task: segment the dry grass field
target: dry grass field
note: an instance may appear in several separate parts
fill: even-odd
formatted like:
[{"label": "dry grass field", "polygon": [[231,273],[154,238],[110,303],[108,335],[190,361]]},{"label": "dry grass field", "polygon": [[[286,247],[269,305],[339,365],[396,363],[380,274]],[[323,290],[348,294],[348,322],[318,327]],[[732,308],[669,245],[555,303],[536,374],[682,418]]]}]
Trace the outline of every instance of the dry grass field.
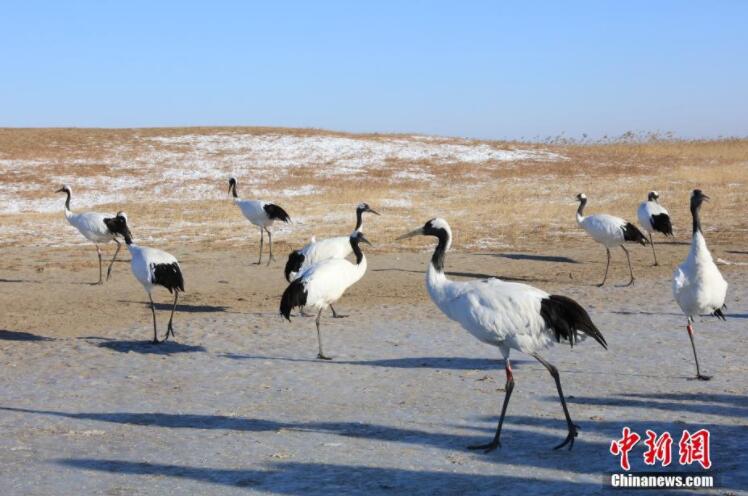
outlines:
[{"label": "dry grass field", "polygon": [[250,128],[182,128],[178,129],[0,129],[0,246],[26,244],[45,247],[78,245],[86,242],[60,218],[64,196],[53,192],[64,182],[73,187],[73,210],[128,211],[136,237],[144,242],[157,241],[167,247],[177,244],[206,244],[230,249],[238,243],[257,243],[257,234],[239,215],[226,194],[228,176],[238,176],[240,196],[277,202],[287,209],[296,223],[278,228],[278,254],[304,243],[309,236],[347,233],[353,225],[353,205],[365,200],[385,215],[368,223],[365,229],[379,251],[392,251],[394,235],[435,215],[447,217],[456,229],[456,250],[478,251],[562,242],[584,236],[574,223],[575,194],[584,190],[590,198],[588,212],[608,212],[635,221],[635,209],[649,190],[656,189],[673,217],[677,237],[689,237],[688,195],[698,186],[714,199],[703,220],[713,242],[743,243],[748,237],[748,140],[619,142],[600,144],[534,144],[401,135],[356,135],[308,129]]}]

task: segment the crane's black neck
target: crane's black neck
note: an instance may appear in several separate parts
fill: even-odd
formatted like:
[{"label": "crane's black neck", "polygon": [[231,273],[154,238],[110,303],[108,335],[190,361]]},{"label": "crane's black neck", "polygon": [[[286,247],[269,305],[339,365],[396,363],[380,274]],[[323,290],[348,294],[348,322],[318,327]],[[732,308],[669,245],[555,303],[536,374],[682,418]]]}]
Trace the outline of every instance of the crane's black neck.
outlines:
[{"label": "crane's black neck", "polygon": [[126,233],[123,235],[125,239],[125,242],[128,246],[133,244],[133,241],[131,236],[127,233]]},{"label": "crane's black neck", "polygon": [[356,237],[351,237],[350,242],[352,249],[356,258],[356,265],[359,265],[362,261],[364,256],[359,245],[359,239]]},{"label": "crane's black neck", "polygon": [[236,183],[232,183],[231,188],[233,198],[238,198],[238,195],[236,189]]},{"label": "crane's black neck", "polygon": [[692,214],[693,222],[692,226],[693,228],[693,234],[695,234],[702,231],[700,220],[700,216],[701,200],[692,200],[690,209]]},{"label": "crane's black neck", "polygon": [[586,205],[588,199],[584,198],[580,200],[580,205],[579,205],[577,213],[580,215],[583,215],[583,211]]},{"label": "crane's black neck", "polygon": [[435,234],[439,241],[437,246],[435,249],[431,259],[431,263],[438,272],[444,272],[445,255],[448,244],[450,240],[449,235],[446,230],[440,229]]},{"label": "crane's black neck", "polygon": [[357,218],[355,230],[360,231],[362,227],[363,219],[363,209],[357,208],[356,213],[356,220]]},{"label": "crane's black neck", "polygon": [[70,211],[71,194],[69,190],[67,190],[65,191],[67,196],[65,204],[65,208]]}]

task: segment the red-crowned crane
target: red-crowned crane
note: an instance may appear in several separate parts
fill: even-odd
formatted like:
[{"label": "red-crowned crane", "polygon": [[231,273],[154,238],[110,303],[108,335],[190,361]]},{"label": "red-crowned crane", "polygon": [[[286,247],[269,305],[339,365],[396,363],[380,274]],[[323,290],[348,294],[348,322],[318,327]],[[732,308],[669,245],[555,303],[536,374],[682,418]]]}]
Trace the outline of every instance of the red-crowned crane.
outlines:
[{"label": "red-crowned crane", "polygon": [[254,225],[259,227],[261,235],[259,261],[255,264],[259,266],[262,262],[262,255],[264,236],[264,232],[267,232],[269,240],[269,253],[268,266],[275,259],[272,252],[272,236],[270,228],[277,219],[287,223],[291,220],[287,212],[278,205],[258,200],[244,200],[239,198],[236,190],[237,182],[236,178],[232,177],[229,180],[229,193],[232,193],[235,205],[237,205],[246,219]]},{"label": "red-crowned crane", "polygon": [[555,449],[568,445],[571,450],[579,428],[572,422],[563,393],[558,371],[553,365],[540,356],[538,352],[556,342],[566,341],[572,346],[587,335],[607,349],[606,341],[585,310],[573,300],[564,296],[552,295],[529,285],[503,281],[495,278],[465,282],[456,282],[448,279],[444,271],[445,255],[451,246],[452,234],[449,224],[443,219],[433,218],[423,226],[397,239],[404,239],[418,235],[437,237],[438,241],[427,270],[426,287],[433,302],[447,317],[457,322],[480,341],[498,347],[504,359],[506,375],[505,397],[494,438],[489,443],[468,447],[489,452],[499,447],[502,426],[514,385],[514,380],[509,357],[512,349],[528,354],[540,362],[549,372],[554,379],[568,428],[568,436]]},{"label": "red-crowned crane", "polygon": [[99,279],[97,283],[94,283],[99,285],[103,284],[102,269],[102,256],[99,244],[114,241],[117,245],[115,253],[108,267],[106,280],[109,280],[113,266],[119,252],[121,245],[115,233],[111,232],[104,220],[114,218],[104,214],[93,212],[88,212],[74,213],[70,210],[71,194],[71,188],[67,185],[63,185],[56,193],[66,193],[67,197],[65,204],[65,217],[70,224],[74,227],[87,239],[95,244],[97,252],[99,264]]},{"label": "red-crowned crane", "polygon": [[624,245],[625,242],[636,242],[646,246],[647,241],[643,233],[631,223],[621,218],[605,214],[599,214],[584,216],[583,211],[588,200],[584,193],[579,193],[576,198],[580,203],[576,216],[577,222],[595,241],[606,247],[607,261],[603,281],[597,286],[603,286],[607,278],[611,255],[610,248],[620,246],[626,254],[631,277],[627,286],[632,285],[635,280],[628,251]]},{"label": "red-crowned crane", "polygon": [[[127,218],[124,212],[119,212],[115,218],[107,221],[111,229],[124,237],[128,249],[132,256],[131,267],[132,273],[144,288],[149,297],[153,320],[153,344],[158,344],[168,339],[169,335],[175,337],[173,326],[173,319],[178,300],[179,292],[184,292],[184,280],[180,266],[176,258],[167,252],[153,248],[139,246],[133,243],[132,236],[127,223]],[[175,296],[165,337],[161,342],[158,338],[155,308],[152,296],[152,291],[159,286],[164,287]]]},{"label": "red-crowned crane", "polygon": [[722,310],[725,306],[726,293],[728,285],[713,260],[707,245],[701,228],[700,211],[703,202],[710,199],[699,189],[695,189],[692,194],[690,202],[690,207],[693,223],[693,231],[691,247],[687,259],[675,269],[673,279],[673,293],[676,301],[687,318],[687,330],[692,347],[696,368],[696,378],[700,380],[710,380],[709,376],[701,374],[693,335],[693,325],[694,317],[698,315],[711,314],[725,321]]},{"label": "red-crowned crane", "polygon": [[659,232],[666,236],[673,236],[673,231],[671,221],[667,210],[659,204],[659,193],[655,191],[648,192],[648,200],[640,204],[637,213],[639,223],[648,234],[653,253],[654,261],[654,266],[658,265],[652,233]]},{"label": "red-crowned crane", "polygon": [[370,244],[361,231],[353,231],[348,239],[355,257],[355,264],[345,259],[330,259],[321,261],[305,270],[297,279],[293,280],[283,293],[280,304],[280,314],[289,321],[292,309],[298,307],[309,307],[317,310],[317,317],[315,322],[318,340],[318,359],[331,360],[324,354],[320,326],[320,322],[322,311],[340,298],[346,290],[362,278],[367,269],[367,261],[359,245],[361,243]]}]

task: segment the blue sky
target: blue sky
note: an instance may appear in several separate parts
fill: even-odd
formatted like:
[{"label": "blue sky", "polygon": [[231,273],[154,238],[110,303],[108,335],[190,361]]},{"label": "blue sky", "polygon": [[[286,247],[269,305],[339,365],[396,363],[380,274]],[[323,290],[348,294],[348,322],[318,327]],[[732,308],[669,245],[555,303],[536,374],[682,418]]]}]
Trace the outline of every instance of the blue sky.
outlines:
[{"label": "blue sky", "polygon": [[109,127],[204,125],[255,125],[320,127],[348,131],[415,132],[487,138],[529,138],[549,136],[616,135],[628,131],[672,131],[682,137],[747,136],[748,127],[748,2],[732,1],[448,2],[322,2],[242,2],[36,1],[4,1],[0,23],[0,126],[86,126]]}]

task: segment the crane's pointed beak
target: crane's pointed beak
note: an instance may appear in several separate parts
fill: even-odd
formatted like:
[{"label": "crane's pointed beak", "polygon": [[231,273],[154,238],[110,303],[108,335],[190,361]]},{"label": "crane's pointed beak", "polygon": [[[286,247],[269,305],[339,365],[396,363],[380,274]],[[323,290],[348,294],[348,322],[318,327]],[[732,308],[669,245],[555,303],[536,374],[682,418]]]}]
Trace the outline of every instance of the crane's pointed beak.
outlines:
[{"label": "crane's pointed beak", "polygon": [[395,239],[398,240],[402,240],[410,238],[419,235],[424,235],[423,228],[421,227],[403,235]]},{"label": "crane's pointed beak", "polygon": [[359,241],[364,243],[370,246],[373,246],[362,234],[359,239]]},{"label": "crane's pointed beak", "polygon": [[369,212],[378,216],[382,215],[380,214],[376,211],[370,208],[366,211]]},{"label": "crane's pointed beak", "polygon": [[702,198],[705,201],[709,201],[710,199],[710,197],[704,194],[703,193]]},{"label": "crane's pointed beak", "polygon": [[65,189],[63,188],[61,188],[55,191],[57,193],[65,192]]}]

